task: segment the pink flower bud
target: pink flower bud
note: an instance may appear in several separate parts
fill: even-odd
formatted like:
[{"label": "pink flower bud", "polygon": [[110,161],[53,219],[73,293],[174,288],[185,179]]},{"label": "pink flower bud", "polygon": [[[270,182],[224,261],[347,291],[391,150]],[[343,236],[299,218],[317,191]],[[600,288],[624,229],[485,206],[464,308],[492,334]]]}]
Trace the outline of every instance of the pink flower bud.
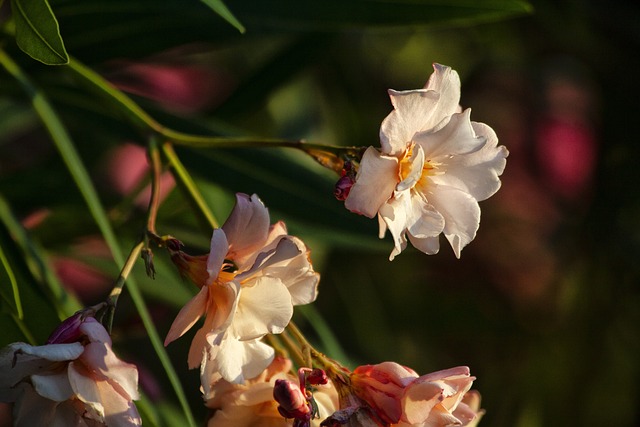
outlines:
[{"label": "pink flower bud", "polygon": [[275,400],[279,403],[278,410],[281,415],[286,418],[292,418],[304,420],[308,420],[311,418],[312,410],[304,393],[296,383],[288,380],[279,379],[275,382],[273,394]]},{"label": "pink flower bud", "polygon": [[79,311],[62,322],[52,333],[47,340],[45,344],[65,344],[75,342],[77,342],[83,333],[80,329],[80,327],[87,315],[84,311]]},{"label": "pink flower bud", "polygon": [[307,375],[306,380],[308,384],[313,385],[324,385],[328,383],[329,379],[324,370],[318,368],[314,368],[316,369],[311,370],[309,374]]},{"label": "pink flower bud", "polygon": [[343,201],[347,198],[349,194],[351,189],[355,182],[351,176],[347,174],[341,177],[335,185],[334,190],[334,195],[337,200]]}]

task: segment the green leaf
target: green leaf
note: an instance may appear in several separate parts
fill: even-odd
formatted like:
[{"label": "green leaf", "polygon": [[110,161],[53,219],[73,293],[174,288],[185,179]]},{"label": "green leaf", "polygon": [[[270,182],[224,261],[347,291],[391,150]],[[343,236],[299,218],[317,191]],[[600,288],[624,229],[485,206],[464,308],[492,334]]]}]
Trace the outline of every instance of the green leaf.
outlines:
[{"label": "green leaf", "polygon": [[[0,261],[3,267],[0,271],[0,296],[7,302],[11,309],[12,313],[20,319],[23,319],[23,313],[18,286],[15,276],[7,258],[4,253],[1,245],[0,247]],[[11,292],[13,295],[12,299],[5,290],[5,283],[8,282],[11,286]]]},{"label": "green leaf", "polygon": [[67,64],[69,60],[59,29],[58,23],[47,0],[11,0],[12,12],[16,28],[16,40],[19,47],[31,57],[47,65],[60,65]]},{"label": "green leaf", "polygon": [[244,27],[231,12],[221,0],[200,0],[208,6],[219,15],[242,33],[244,33],[245,29]]}]

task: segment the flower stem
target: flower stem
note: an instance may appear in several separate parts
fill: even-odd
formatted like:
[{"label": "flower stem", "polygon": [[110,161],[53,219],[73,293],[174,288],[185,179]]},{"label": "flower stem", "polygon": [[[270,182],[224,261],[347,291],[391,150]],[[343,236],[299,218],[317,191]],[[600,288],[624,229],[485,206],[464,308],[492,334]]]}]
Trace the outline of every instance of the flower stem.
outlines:
[{"label": "flower stem", "polygon": [[278,138],[244,137],[197,135],[180,132],[165,126],[154,119],[129,97],[94,71],[84,65],[72,56],[67,67],[95,90],[112,101],[131,122],[145,132],[151,130],[176,144],[198,148],[236,148],[259,147],[285,147],[299,149],[315,158],[314,153],[322,152],[331,153],[355,152],[359,151],[359,147],[345,147],[310,143],[300,140],[290,140]]},{"label": "flower stem", "polygon": [[120,273],[108,298],[108,310],[106,323],[107,331],[111,333],[113,319],[117,302],[126,281],[145,244],[144,241],[139,241],[132,249]]},{"label": "flower stem", "polygon": [[162,145],[163,153],[171,166],[173,175],[177,182],[181,184],[189,196],[193,204],[196,206],[197,210],[202,216],[208,227],[212,229],[220,226],[194,182],[191,176],[183,165],[175,152],[171,143],[167,142]]}]

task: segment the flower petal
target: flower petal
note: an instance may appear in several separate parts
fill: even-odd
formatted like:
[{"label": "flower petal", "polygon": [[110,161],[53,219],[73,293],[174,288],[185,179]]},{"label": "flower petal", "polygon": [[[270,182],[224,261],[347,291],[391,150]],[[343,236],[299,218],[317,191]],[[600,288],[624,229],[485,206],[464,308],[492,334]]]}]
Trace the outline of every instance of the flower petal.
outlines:
[{"label": "flower petal", "polygon": [[209,275],[209,280],[208,284],[216,280],[223,266],[224,261],[228,254],[229,250],[229,246],[226,234],[222,229],[215,229],[212,234],[210,245],[210,251],[207,260],[207,271]]},{"label": "flower petal", "polygon": [[345,207],[351,211],[372,218],[376,215],[381,206],[391,197],[398,182],[398,158],[381,155],[374,147],[369,147],[365,152],[361,161],[356,180],[345,202]]},{"label": "flower petal", "polygon": [[424,89],[404,91],[388,90],[394,109],[382,122],[380,133],[382,152],[391,155],[398,155],[403,152],[416,133],[433,130],[445,124],[447,119],[458,110],[458,105],[460,94],[460,80],[458,74],[449,67],[434,63],[434,71]]},{"label": "flower petal", "polygon": [[470,119],[470,114],[471,110],[468,109],[463,112],[458,114],[453,114],[447,124],[439,130],[435,132],[426,132],[418,134],[414,139],[424,150],[426,159],[445,162],[453,156],[463,155],[475,152],[481,149],[486,144],[486,138],[476,135],[473,129]]},{"label": "flower petal", "polygon": [[452,186],[460,189],[470,194],[479,201],[485,200],[497,192],[501,185],[499,177],[503,172],[506,165],[506,159],[509,151],[503,146],[497,146],[498,140],[494,131],[486,124],[471,122],[476,135],[486,138],[486,142],[481,149],[470,154],[452,157],[447,161],[445,174],[432,177],[434,182]]},{"label": "flower petal", "polygon": [[54,373],[46,375],[32,375],[30,378],[34,388],[37,392],[37,393],[46,398],[58,402],[62,402],[69,399],[73,395],[73,391],[70,385],[66,369],[58,373]]},{"label": "flower petal", "polygon": [[256,279],[248,286],[243,286],[240,292],[240,298],[232,325],[231,326],[239,340],[250,340],[262,337],[268,333],[281,333],[289,322],[293,314],[293,307],[290,293],[280,279],[262,276]]},{"label": "flower petal", "polygon": [[205,366],[201,373],[201,380],[203,384],[210,379],[206,374],[217,371],[226,380],[232,383],[238,384],[242,383],[247,379],[253,378],[259,375],[272,361],[275,354],[274,349],[258,340],[248,341],[240,341],[231,336],[227,335],[218,347],[209,347]]},{"label": "flower petal", "polygon": [[91,371],[96,379],[104,380],[118,385],[126,395],[129,400],[139,398],[138,393],[138,372],[136,366],[125,362],[119,359],[112,350],[110,346],[104,343],[94,342],[85,346],[85,350],[80,358]]},{"label": "flower petal", "polygon": [[239,266],[245,263],[247,259],[252,257],[257,249],[263,247],[268,235],[269,229],[269,214],[267,209],[256,194],[250,196],[240,193],[236,193],[236,205],[225,223],[222,227],[229,243],[229,252],[227,257],[234,260]]},{"label": "flower petal", "polygon": [[166,337],[164,343],[165,346],[181,336],[194,325],[197,321],[206,311],[209,291],[209,285],[202,287],[198,293],[182,308],[174,320]]},{"label": "flower petal", "polygon": [[467,244],[473,240],[479,227],[480,217],[480,209],[478,203],[472,196],[465,192],[453,187],[442,185],[438,185],[431,183],[428,188],[427,197],[430,202],[435,208],[444,218],[445,223],[443,233],[450,243],[457,258],[460,258],[461,251]]}]

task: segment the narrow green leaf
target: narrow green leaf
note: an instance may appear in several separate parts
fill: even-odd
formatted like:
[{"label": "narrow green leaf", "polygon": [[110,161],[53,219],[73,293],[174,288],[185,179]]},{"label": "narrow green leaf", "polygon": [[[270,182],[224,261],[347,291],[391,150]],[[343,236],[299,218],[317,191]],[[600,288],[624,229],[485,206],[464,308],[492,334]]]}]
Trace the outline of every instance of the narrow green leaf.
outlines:
[{"label": "narrow green leaf", "polygon": [[[12,314],[21,320],[23,317],[23,312],[20,297],[18,286],[15,276],[1,246],[0,247],[0,261],[2,264],[6,278],[10,282],[13,298],[11,298],[6,294],[3,283],[6,281],[2,280],[0,284],[0,295],[8,304],[12,310]],[[1,273],[0,277],[2,277]]]},{"label": "narrow green leaf", "polygon": [[16,42],[23,51],[33,58],[47,65],[60,65],[67,64],[69,60],[59,29],[59,25],[47,0],[12,0],[11,4],[16,30]]},{"label": "narrow green leaf", "polygon": [[[116,263],[120,266],[124,265],[125,259],[117,239],[87,171],[75,148],[73,143],[64,125],[44,94],[36,87],[32,83],[28,77],[4,51],[0,49],[0,63],[21,85],[30,98],[34,109],[40,118],[64,160],[79,189],[111,252]],[[130,276],[127,281],[127,288],[140,317],[154,349],[163,367],[187,418],[189,426],[196,427],[195,421],[179,379],[159,336],[148,309],[135,280]]]},{"label": "narrow green leaf", "polygon": [[200,0],[208,6],[220,16],[233,26],[240,32],[243,33],[245,32],[245,28],[237,19],[226,6],[221,0]]}]

